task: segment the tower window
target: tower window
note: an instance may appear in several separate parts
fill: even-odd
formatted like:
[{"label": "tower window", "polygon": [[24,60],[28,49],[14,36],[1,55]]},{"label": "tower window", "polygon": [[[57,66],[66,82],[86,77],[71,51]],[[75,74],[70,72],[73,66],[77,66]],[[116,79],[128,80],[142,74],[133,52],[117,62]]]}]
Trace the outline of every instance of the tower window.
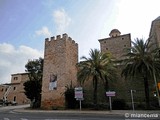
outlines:
[{"label": "tower window", "polygon": [[16,90],[16,87],[14,87],[13,90]]},{"label": "tower window", "polygon": [[18,80],[18,77],[15,77],[12,79],[17,80]]},{"label": "tower window", "polygon": [[13,101],[16,101],[16,97],[15,95]]}]

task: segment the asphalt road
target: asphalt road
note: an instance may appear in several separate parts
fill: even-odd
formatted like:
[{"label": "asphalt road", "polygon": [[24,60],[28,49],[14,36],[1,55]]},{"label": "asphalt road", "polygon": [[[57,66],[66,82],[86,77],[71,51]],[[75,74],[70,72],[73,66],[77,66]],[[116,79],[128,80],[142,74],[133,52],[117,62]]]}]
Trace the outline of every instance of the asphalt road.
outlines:
[{"label": "asphalt road", "polygon": [[106,114],[108,115],[102,114],[98,114],[88,113],[84,114],[80,113],[55,113],[49,112],[51,113],[43,112],[45,113],[33,112],[17,112],[13,110],[6,110],[4,111],[0,111],[0,120],[123,120],[125,119],[124,116],[118,115],[112,115]]},{"label": "asphalt road", "polygon": [[[135,111],[121,110],[115,111],[117,110],[111,111],[89,111],[67,110],[64,111],[62,110],[57,111],[59,110],[54,111],[50,110],[51,111],[43,110],[34,110],[24,109],[29,107],[29,105],[21,105],[17,106],[10,106],[0,107],[0,120],[160,120],[160,112],[159,110],[155,111]],[[148,117],[144,116],[139,117],[133,116],[131,115],[156,115],[154,116],[150,116]]]}]

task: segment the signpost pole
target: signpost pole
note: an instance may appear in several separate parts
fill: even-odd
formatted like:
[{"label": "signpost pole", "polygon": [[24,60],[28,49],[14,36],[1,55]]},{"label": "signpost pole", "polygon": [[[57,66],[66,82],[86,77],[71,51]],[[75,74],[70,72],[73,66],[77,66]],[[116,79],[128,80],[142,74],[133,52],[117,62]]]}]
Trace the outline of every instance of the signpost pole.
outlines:
[{"label": "signpost pole", "polygon": [[80,108],[80,112],[81,110],[81,100],[79,100]]},{"label": "signpost pole", "polygon": [[109,101],[110,107],[110,111],[112,111],[112,105],[111,96],[109,96]]},{"label": "signpost pole", "polygon": [[115,96],[115,91],[108,91],[107,93],[106,91],[106,96],[110,97],[109,98],[110,111],[112,111],[112,102],[111,97],[114,96]]}]

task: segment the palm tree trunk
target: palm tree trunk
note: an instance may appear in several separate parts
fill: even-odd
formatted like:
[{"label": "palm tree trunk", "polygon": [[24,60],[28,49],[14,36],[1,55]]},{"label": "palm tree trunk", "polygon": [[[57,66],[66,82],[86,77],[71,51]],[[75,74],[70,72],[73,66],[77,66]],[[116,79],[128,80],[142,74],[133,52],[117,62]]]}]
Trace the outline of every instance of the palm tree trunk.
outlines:
[{"label": "palm tree trunk", "polygon": [[92,78],[94,79],[94,88],[93,101],[95,106],[97,106],[97,84],[98,82],[96,77]]},{"label": "palm tree trunk", "polygon": [[109,102],[109,99],[107,99],[109,97],[106,96],[106,92],[109,91],[109,83],[106,77],[105,82],[105,84],[104,89],[105,87],[105,91],[104,95],[105,95],[107,102]]},{"label": "palm tree trunk", "polygon": [[149,86],[147,77],[144,77],[144,81],[145,93],[146,104],[146,108],[149,109],[150,107],[149,94]]},{"label": "palm tree trunk", "polygon": [[105,81],[105,90],[108,91],[109,89],[109,84],[107,78]]}]

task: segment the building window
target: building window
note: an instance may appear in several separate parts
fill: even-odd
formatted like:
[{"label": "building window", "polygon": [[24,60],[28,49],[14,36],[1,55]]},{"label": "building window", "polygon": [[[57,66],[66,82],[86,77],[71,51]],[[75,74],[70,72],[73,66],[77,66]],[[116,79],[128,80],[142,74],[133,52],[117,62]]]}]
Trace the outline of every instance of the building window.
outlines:
[{"label": "building window", "polygon": [[3,88],[1,90],[3,93]]},{"label": "building window", "polygon": [[108,48],[105,49],[108,50]]},{"label": "building window", "polygon": [[103,42],[106,43],[106,41]]},{"label": "building window", "polygon": [[122,39],[123,40],[124,40],[123,36]]},{"label": "building window", "polygon": [[16,96],[14,96],[14,100],[12,101],[16,101]]},{"label": "building window", "polygon": [[12,79],[17,80],[18,80],[18,77],[15,77]]},{"label": "building window", "polygon": [[16,90],[16,87],[14,87],[13,90]]},{"label": "building window", "polygon": [[126,47],[126,45],[123,46]]}]

